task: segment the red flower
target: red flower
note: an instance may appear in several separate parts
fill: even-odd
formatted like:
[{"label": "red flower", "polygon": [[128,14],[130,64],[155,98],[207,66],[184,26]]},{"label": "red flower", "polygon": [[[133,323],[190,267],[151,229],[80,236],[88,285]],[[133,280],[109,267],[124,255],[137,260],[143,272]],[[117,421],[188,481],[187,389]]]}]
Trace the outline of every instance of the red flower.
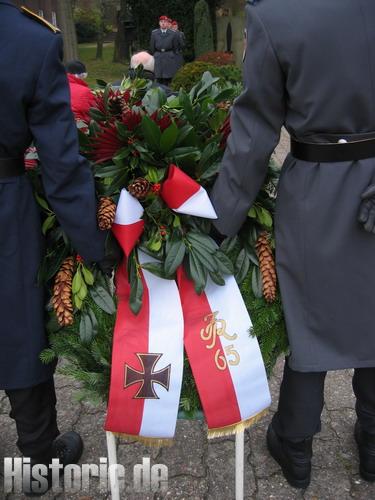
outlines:
[{"label": "red flower", "polygon": [[98,94],[94,94],[94,103],[92,107],[98,110],[103,114],[106,115],[106,112],[104,100],[104,94],[102,93]]},{"label": "red flower", "polygon": [[158,194],[160,192],[161,188],[161,184],[159,183],[155,184],[153,184],[151,190],[153,193]]},{"label": "red flower", "polygon": [[134,131],[134,130],[140,123],[142,119],[141,115],[137,112],[130,109],[123,111],[122,117],[122,121],[130,131]]},{"label": "red flower", "polygon": [[100,163],[112,159],[116,153],[123,145],[118,136],[116,125],[114,122],[107,124],[92,140],[92,155],[96,163]]},{"label": "red flower", "polygon": [[169,115],[167,114],[163,116],[160,118],[158,117],[158,113],[156,110],[150,117],[159,127],[162,132],[169,127],[172,123],[172,121]]},{"label": "red flower", "polygon": [[79,263],[83,263],[84,261],[84,260],[78,253],[76,256],[76,261]]}]

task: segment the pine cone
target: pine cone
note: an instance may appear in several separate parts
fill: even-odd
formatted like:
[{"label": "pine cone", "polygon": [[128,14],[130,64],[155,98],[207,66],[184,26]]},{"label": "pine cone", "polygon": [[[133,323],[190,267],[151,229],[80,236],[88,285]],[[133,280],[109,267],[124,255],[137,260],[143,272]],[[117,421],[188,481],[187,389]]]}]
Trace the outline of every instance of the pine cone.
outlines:
[{"label": "pine cone", "polygon": [[68,257],[63,262],[59,271],[56,276],[53,291],[52,303],[56,314],[59,325],[65,327],[73,324],[74,318],[73,314],[72,293],[72,284],[74,269],[74,261],[73,257]]},{"label": "pine cone", "polygon": [[256,244],[256,248],[259,261],[263,285],[263,294],[266,301],[270,303],[275,301],[277,290],[277,280],[275,262],[272,249],[269,240],[269,234],[266,232],[262,232],[259,237]]},{"label": "pine cone", "polygon": [[150,190],[151,185],[150,185],[149,181],[143,178],[137,178],[133,183],[128,186],[128,190],[131,195],[138,199],[143,199],[147,195]]},{"label": "pine cone", "polygon": [[99,202],[98,211],[98,222],[100,230],[109,230],[112,226],[115,218],[116,210],[116,205],[111,198],[107,197],[101,197]]}]

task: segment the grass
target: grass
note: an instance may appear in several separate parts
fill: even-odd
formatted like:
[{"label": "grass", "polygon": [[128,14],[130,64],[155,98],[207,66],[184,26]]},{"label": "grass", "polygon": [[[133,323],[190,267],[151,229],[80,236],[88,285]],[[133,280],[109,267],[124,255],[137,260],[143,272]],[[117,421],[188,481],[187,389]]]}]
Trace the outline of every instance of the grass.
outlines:
[{"label": "grass", "polygon": [[103,50],[103,60],[95,60],[96,52],[96,43],[79,44],[79,59],[86,65],[88,73],[87,83],[92,87],[96,85],[96,80],[99,79],[107,82],[111,82],[122,79],[124,74],[126,74],[128,69],[126,65],[119,63],[113,63],[114,43],[105,44]]}]

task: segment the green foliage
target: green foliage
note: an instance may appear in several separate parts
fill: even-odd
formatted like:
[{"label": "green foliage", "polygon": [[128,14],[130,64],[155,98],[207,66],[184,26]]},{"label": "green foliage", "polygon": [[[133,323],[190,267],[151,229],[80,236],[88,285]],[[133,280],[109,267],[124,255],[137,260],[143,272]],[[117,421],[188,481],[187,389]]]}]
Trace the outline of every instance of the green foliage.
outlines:
[{"label": "green foliage", "polygon": [[194,8],[194,42],[195,56],[197,57],[205,53],[214,51],[214,45],[212,24],[209,10],[209,6],[206,0],[198,0]]},{"label": "green foliage", "polygon": [[204,73],[208,71],[212,74],[213,77],[222,78],[221,83],[229,82],[233,84],[237,84],[242,82],[242,74],[241,69],[234,65],[229,65],[217,66],[213,64],[202,61],[193,61],[195,62],[185,64],[176,74],[172,82],[172,88],[175,90],[182,88],[187,91],[191,91],[189,90],[200,81]]},{"label": "green foliage", "polygon": [[99,11],[95,9],[91,10],[76,8],[74,11],[74,20],[76,28],[78,43],[82,43],[95,41],[97,36],[100,29],[101,17]]},{"label": "green foliage", "polygon": [[79,52],[79,59],[86,64],[88,74],[87,83],[92,87],[96,87],[97,80],[102,80],[112,82],[119,80],[121,81],[127,72],[127,68],[121,63],[113,63],[114,43],[106,43],[103,48],[103,59],[96,59],[96,45],[90,44],[80,44],[78,48]]},{"label": "green foliage", "polygon": [[288,342],[286,329],[280,295],[273,304],[268,304],[261,298],[257,298],[254,294],[253,290],[251,273],[249,273],[241,286],[241,290],[246,306],[250,312],[253,325],[251,334],[257,337],[261,350],[268,376],[270,376],[277,359],[281,353],[288,353]]},{"label": "green foliage", "polygon": [[[152,0],[128,0],[128,3],[132,10],[132,14],[135,20],[137,27],[137,49],[149,49],[150,35],[152,30],[158,27],[158,19],[160,15],[165,14],[178,21],[181,29],[184,33],[186,37],[186,47],[184,51],[185,60],[190,61],[194,59],[194,18],[192,14],[195,6],[196,0]],[[215,9],[221,0],[208,0],[212,26],[216,29],[215,16]]]}]

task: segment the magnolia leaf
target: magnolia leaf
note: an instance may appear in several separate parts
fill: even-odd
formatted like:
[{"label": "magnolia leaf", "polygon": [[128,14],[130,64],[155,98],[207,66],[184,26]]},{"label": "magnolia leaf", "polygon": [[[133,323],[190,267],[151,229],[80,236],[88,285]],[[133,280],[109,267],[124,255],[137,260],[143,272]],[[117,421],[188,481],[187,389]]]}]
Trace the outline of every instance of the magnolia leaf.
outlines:
[{"label": "magnolia leaf", "polygon": [[78,268],[73,278],[72,286],[72,290],[73,294],[78,294],[83,284],[83,280],[82,275],[80,271],[80,268]]},{"label": "magnolia leaf", "polygon": [[45,236],[48,231],[48,230],[52,228],[54,224],[56,219],[55,215],[49,215],[44,222],[42,228],[42,232]]},{"label": "magnolia leaf", "polygon": [[87,285],[88,285],[92,286],[94,283],[94,277],[92,273],[87,267],[83,266],[82,267],[82,271],[84,279]]},{"label": "magnolia leaf", "polygon": [[80,298],[83,302],[87,296],[87,294],[88,292],[86,283],[82,280],[82,283],[80,288],[77,294],[79,298]]},{"label": "magnolia leaf", "polygon": [[217,272],[218,270],[218,266],[216,262],[212,257],[212,253],[210,252],[204,247],[198,244],[197,244],[192,243],[192,248],[189,250],[196,255],[194,256],[199,260],[203,267],[207,269],[207,271],[212,272]]},{"label": "magnolia leaf", "polygon": [[254,295],[258,298],[262,298],[263,292],[262,278],[261,275],[259,267],[254,266],[252,272],[252,287]]},{"label": "magnolia leaf", "polygon": [[168,252],[164,264],[164,270],[166,275],[169,276],[173,275],[177,269],[182,263],[185,255],[186,249],[184,242],[181,240],[170,240],[168,247]]},{"label": "magnolia leaf", "polygon": [[38,203],[42,208],[48,212],[50,212],[50,209],[46,200],[40,196],[35,192],[35,197]]},{"label": "magnolia leaf", "polygon": [[96,336],[98,334],[99,328],[98,321],[94,312],[92,309],[89,309],[88,311],[88,315],[90,316],[92,327],[92,338]]},{"label": "magnolia leaf", "polygon": [[147,271],[148,271],[157,276],[164,279],[172,279],[168,276],[167,276],[164,270],[164,266],[163,263],[159,262],[150,262],[146,263],[143,263],[141,267]]},{"label": "magnolia leaf", "polygon": [[82,309],[83,302],[79,297],[78,295],[74,295],[73,298],[74,303],[77,309],[80,310]]},{"label": "magnolia leaf", "polygon": [[177,146],[191,146],[195,144],[196,144],[194,129],[193,125],[187,124],[178,130],[178,135],[176,143]]},{"label": "magnolia leaf", "polygon": [[188,121],[193,125],[194,125],[195,119],[195,113],[191,100],[189,96],[185,91],[181,89],[179,93],[179,99],[185,115]]},{"label": "magnolia leaf", "polygon": [[210,253],[212,254],[216,252],[218,248],[218,247],[216,243],[212,238],[205,234],[194,231],[190,231],[186,236],[188,240],[191,244],[198,245],[199,245],[205,249]]},{"label": "magnolia leaf", "polygon": [[223,277],[218,273],[209,272],[209,275],[212,281],[216,284],[220,286],[224,286],[225,285],[225,281]]},{"label": "magnolia leaf", "polygon": [[178,129],[175,123],[173,123],[166,129],[165,129],[161,136],[160,143],[160,148],[163,153],[167,153],[175,146],[178,134]]},{"label": "magnolia leaf", "polygon": [[220,246],[220,249],[223,253],[228,254],[235,248],[238,243],[238,236],[236,235],[233,237],[228,237],[224,239]]},{"label": "magnolia leaf", "polygon": [[160,150],[160,146],[161,132],[157,124],[146,115],[142,119],[142,129],[145,139],[147,143],[153,150],[157,152]]},{"label": "magnolia leaf", "polygon": [[219,251],[217,251],[214,255],[214,257],[217,262],[220,273],[226,275],[232,275],[234,272],[234,270],[232,262],[223,252]]},{"label": "magnolia leaf", "polygon": [[207,277],[201,264],[194,253],[190,251],[189,256],[189,273],[195,284],[195,289],[198,294],[202,293],[206,285]]},{"label": "magnolia leaf", "polygon": [[235,277],[238,284],[242,283],[246,277],[248,273],[250,266],[250,262],[249,258],[245,249],[242,249],[237,258],[235,266]]},{"label": "magnolia leaf", "polygon": [[93,336],[93,325],[90,317],[88,313],[83,313],[81,317],[79,329],[80,338],[83,344],[84,343],[88,343],[92,340]]},{"label": "magnolia leaf", "polygon": [[143,284],[141,278],[136,274],[135,278],[131,280],[130,285],[131,285],[130,300],[130,307],[133,313],[137,315],[139,312],[142,306],[143,292]]},{"label": "magnolia leaf", "polygon": [[116,312],[116,308],[113,299],[107,290],[105,290],[102,286],[98,286],[90,289],[90,295],[93,300],[100,309],[107,313],[112,315]]}]

